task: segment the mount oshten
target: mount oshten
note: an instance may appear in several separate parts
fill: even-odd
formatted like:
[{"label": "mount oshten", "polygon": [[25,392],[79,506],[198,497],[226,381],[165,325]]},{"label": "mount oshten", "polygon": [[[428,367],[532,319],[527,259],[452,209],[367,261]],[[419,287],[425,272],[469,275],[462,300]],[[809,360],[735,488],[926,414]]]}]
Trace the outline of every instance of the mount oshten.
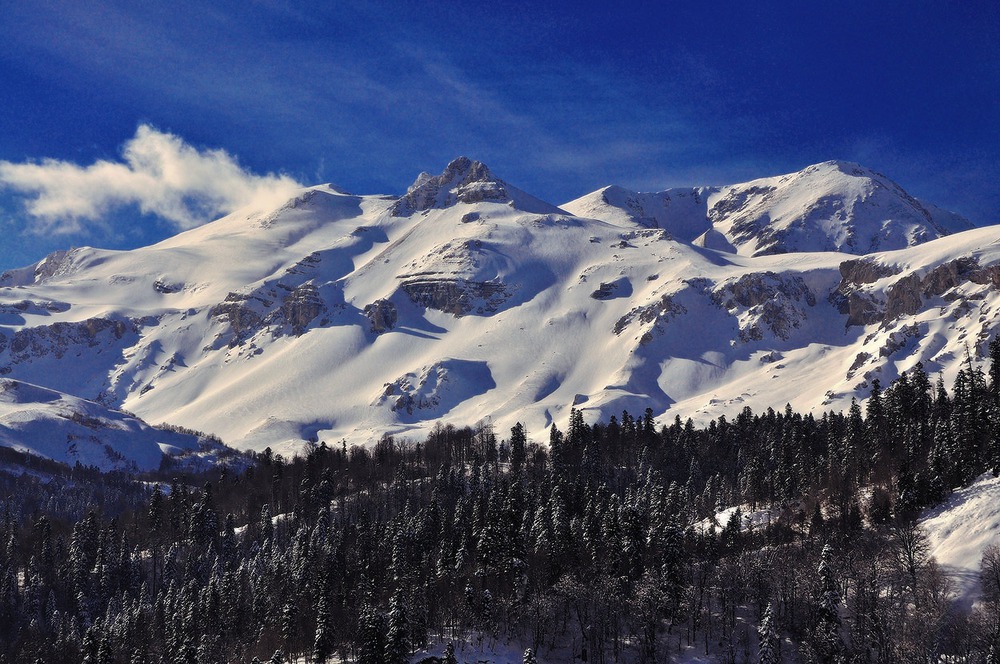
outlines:
[{"label": "mount oshten", "polygon": [[416,438],[440,421],[464,425],[489,417],[501,432],[519,420],[538,439],[553,422],[562,426],[574,405],[590,420],[651,408],[657,418],[690,417],[700,421],[750,408],[844,409],[854,397],[865,399],[875,378],[887,383],[919,362],[949,383],[969,353],[979,359],[994,331],[1000,299],[1000,227],[974,228],[963,218],[918,201],[886,177],[851,163],[825,162],[792,174],[728,186],[687,188],[642,194],[611,186],[557,207],[496,178],[485,165],[461,157],[438,176],[422,174],[404,196],[354,196],[325,185],[307,188],[277,209],[247,208],[149,247],[124,252],[82,248],[52,254],[36,264],[0,275],[0,442],[61,460],[99,465],[154,467],[162,454],[204,451],[207,440],[148,427],[138,419],[212,433],[234,447],[292,452],[308,441],[367,443],[387,433]]}]

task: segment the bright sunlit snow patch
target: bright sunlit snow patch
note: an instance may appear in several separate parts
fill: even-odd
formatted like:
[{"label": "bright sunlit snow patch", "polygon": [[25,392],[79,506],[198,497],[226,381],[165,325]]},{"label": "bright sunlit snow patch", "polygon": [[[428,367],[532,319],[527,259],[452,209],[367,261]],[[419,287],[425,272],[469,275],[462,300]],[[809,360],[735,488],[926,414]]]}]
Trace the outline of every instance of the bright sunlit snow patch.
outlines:
[{"label": "bright sunlit snow patch", "polygon": [[928,511],[920,521],[927,535],[931,554],[956,583],[956,592],[960,602],[969,606],[977,599],[980,591],[979,572],[983,549],[992,544],[1000,544],[1000,479],[986,473],[971,485],[954,492],[945,503]]}]

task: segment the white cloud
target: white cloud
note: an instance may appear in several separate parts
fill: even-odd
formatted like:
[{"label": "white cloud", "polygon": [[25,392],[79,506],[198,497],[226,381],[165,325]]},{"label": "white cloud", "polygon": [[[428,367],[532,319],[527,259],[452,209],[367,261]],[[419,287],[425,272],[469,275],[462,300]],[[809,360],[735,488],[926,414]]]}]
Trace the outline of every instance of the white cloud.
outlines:
[{"label": "white cloud", "polygon": [[37,162],[15,163],[0,160],[0,185],[27,196],[26,209],[34,219],[33,230],[50,233],[76,233],[84,230],[86,221],[98,221],[113,208],[135,204],[144,212],[162,217],[181,229],[191,228],[247,205],[278,204],[302,185],[286,175],[255,175],[240,167],[236,159],[223,150],[198,150],[174,135],[143,124],[123,147],[121,161],[99,161],[89,166],[80,166],[70,162],[48,159]]}]

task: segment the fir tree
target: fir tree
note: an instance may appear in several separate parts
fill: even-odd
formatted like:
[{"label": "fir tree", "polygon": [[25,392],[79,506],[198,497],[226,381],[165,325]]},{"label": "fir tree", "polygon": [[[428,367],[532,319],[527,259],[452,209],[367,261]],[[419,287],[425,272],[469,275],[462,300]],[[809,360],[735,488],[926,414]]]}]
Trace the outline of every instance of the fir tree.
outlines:
[{"label": "fir tree", "polygon": [[816,623],[814,631],[814,646],[820,664],[835,664],[839,662],[843,648],[840,632],[841,623],[839,611],[840,596],[836,580],[831,566],[832,560],[832,549],[827,544],[822,550],[820,563],[818,567],[818,594],[816,598]]},{"label": "fir tree", "polygon": [[326,592],[321,592],[317,607],[316,624],[313,646],[313,661],[320,663],[325,662],[333,654],[335,639],[334,626]]},{"label": "fir tree", "polygon": [[390,600],[384,661],[388,664],[404,664],[408,661],[409,647],[409,625],[401,592],[397,591]]},{"label": "fir tree", "polygon": [[778,664],[780,661],[780,645],[777,632],[773,624],[773,603],[769,602],[765,610],[758,627],[759,647],[758,664]]},{"label": "fir tree", "polygon": [[358,664],[384,664],[384,657],[386,649],[386,640],[385,636],[387,627],[384,615],[366,602],[360,615],[357,645],[358,651]]},{"label": "fir tree", "polygon": [[518,421],[511,430],[510,447],[510,468],[513,475],[519,475],[523,468],[526,461],[526,456],[527,436],[523,425]]}]

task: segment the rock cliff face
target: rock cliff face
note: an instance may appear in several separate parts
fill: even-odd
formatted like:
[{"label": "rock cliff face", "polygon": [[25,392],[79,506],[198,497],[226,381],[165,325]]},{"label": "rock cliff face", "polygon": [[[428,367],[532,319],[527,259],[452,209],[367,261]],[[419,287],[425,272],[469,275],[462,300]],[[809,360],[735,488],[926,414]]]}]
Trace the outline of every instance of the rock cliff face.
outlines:
[{"label": "rock cliff face", "polygon": [[868,291],[863,287],[883,279],[897,275],[900,271],[896,265],[884,265],[872,259],[856,259],[841,262],[839,268],[841,280],[835,291],[829,295],[830,301],[836,305],[841,314],[847,315],[846,326],[865,326],[881,321],[884,316],[884,299]]},{"label": "rock cliff face", "polygon": [[292,329],[293,334],[300,335],[304,332],[311,322],[328,311],[315,285],[308,283],[291,289],[283,299],[280,309],[281,317]]},{"label": "rock cliff face", "polygon": [[230,346],[236,346],[263,329],[264,316],[258,311],[265,310],[274,303],[268,300],[238,293],[229,293],[226,297],[225,301],[214,306],[209,311],[209,316],[227,324],[231,332]]},{"label": "rock cliff face", "polygon": [[[942,263],[929,270],[917,270],[898,277],[900,270],[897,266],[880,264],[872,260],[855,260],[843,262],[840,267],[842,279],[831,299],[847,317],[846,326],[861,326],[879,323],[885,326],[901,318],[914,315],[923,310],[928,300],[938,297],[951,301],[961,298],[960,289],[965,286],[1000,289],[1000,265],[981,266],[975,257],[965,256]],[[883,280],[889,282],[883,290],[871,286]]]},{"label": "rock cliff face", "polygon": [[849,288],[873,283],[881,279],[899,274],[900,270],[897,266],[882,264],[873,259],[854,259],[841,262],[839,268],[841,276],[841,283],[837,290],[846,292]]},{"label": "rock cliff face", "polygon": [[330,311],[315,285],[307,283],[294,287],[279,285],[275,287],[259,289],[246,293],[229,292],[224,301],[212,307],[209,311],[210,317],[227,324],[229,331],[228,346],[234,347],[267,330],[274,338],[290,335],[301,336],[314,321],[320,325],[329,324],[329,320],[322,317]]},{"label": "rock cliff face", "polygon": [[[60,359],[69,354],[80,354],[86,349],[95,349],[112,346],[128,334],[135,335],[138,330],[133,322],[103,318],[94,318],[75,323],[61,322],[18,330],[13,335],[9,343],[6,366],[0,368],[0,373],[11,373],[11,365],[28,362],[35,358],[50,356]],[[6,345],[7,337],[0,332],[0,353]]]},{"label": "rock cliff face", "polygon": [[419,306],[437,310],[457,316],[464,316],[470,314],[486,315],[496,312],[511,294],[508,288],[504,283],[476,282],[463,279],[445,280],[411,280],[401,284],[401,288],[412,301]]}]

